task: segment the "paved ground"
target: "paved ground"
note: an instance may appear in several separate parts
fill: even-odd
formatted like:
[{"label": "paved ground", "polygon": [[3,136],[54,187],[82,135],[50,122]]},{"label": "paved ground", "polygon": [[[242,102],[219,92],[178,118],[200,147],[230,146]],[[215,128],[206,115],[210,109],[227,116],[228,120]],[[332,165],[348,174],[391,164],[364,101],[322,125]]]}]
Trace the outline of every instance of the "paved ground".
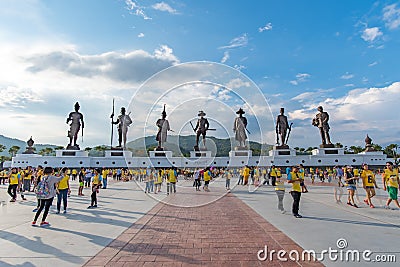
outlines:
[{"label": "paved ground", "polygon": [[36,205],[36,199],[32,193],[27,195],[27,201],[21,201],[19,195],[17,203],[10,203],[5,186],[0,186],[0,266],[81,266],[88,260],[111,242],[154,206],[157,202],[147,197],[134,182],[123,182],[111,184],[108,189],[101,190],[99,196],[99,208],[91,210],[86,208],[90,203],[89,189],[85,189],[85,197],[77,197],[77,182],[72,182],[72,192],[69,202],[68,214],[54,214],[56,201],[54,202],[48,220],[51,224],[49,228],[34,227],[30,225],[34,216],[32,210]]},{"label": "paved ground", "polygon": [[[162,203],[153,208],[149,214],[141,218],[138,225],[134,225],[126,231],[95,257],[86,264],[86,266],[197,266],[262,266],[262,262],[257,259],[257,252],[265,247],[261,244],[268,244],[269,248],[277,251],[282,249],[288,251],[292,249],[302,250],[291,239],[270,224],[245,204],[232,194],[228,194],[206,205],[193,207],[183,207],[177,205],[182,204],[187,205],[188,197],[206,201],[219,195],[219,192],[198,192],[193,197],[193,190],[170,195],[166,200],[167,204]],[[319,264],[306,262],[304,266],[318,266]],[[280,266],[278,262],[276,266]]]},{"label": "paved ground", "polygon": [[[333,196],[333,187],[319,184],[309,187],[310,193],[302,195],[300,211],[304,218],[296,219],[288,212],[282,215],[276,208],[276,196],[272,187],[264,186],[259,188],[238,186],[228,194],[224,188],[224,179],[216,179],[210,186],[211,192],[195,192],[190,181],[180,181],[177,194],[168,196],[161,194],[146,196],[134,182],[112,184],[109,189],[100,191],[99,209],[93,210],[86,210],[90,196],[81,197],[71,196],[69,213],[65,215],[50,214],[49,219],[52,226],[47,229],[29,226],[33,216],[32,210],[35,204],[33,195],[28,196],[28,201],[10,203],[4,186],[0,186],[0,266],[83,266],[103,265],[116,266],[180,266],[193,265],[220,266],[226,263],[235,266],[250,266],[299,265],[292,261],[284,262],[278,261],[275,252],[273,261],[257,261],[257,252],[267,246],[268,251],[282,249],[288,252],[315,249],[317,257],[321,257],[321,251],[328,248],[338,249],[336,242],[340,238],[346,239],[347,247],[339,251],[370,249],[373,253],[370,257],[395,255],[400,261],[400,210],[384,210],[382,206],[386,198],[386,193],[378,189],[378,196],[375,202],[377,209],[372,209],[361,203],[359,209],[336,203]],[[364,261],[356,262],[332,261],[325,255],[322,264],[329,266],[364,266],[368,264]],[[289,212],[292,201],[290,194],[286,194],[284,204]],[[369,266],[397,266],[396,263],[383,263],[371,262]],[[361,202],[364,194],[362,188],[359,193]],[[307,265],[311,262],[300,262],[301,265]],[[344,194],[341,202],[346,202]]]}]

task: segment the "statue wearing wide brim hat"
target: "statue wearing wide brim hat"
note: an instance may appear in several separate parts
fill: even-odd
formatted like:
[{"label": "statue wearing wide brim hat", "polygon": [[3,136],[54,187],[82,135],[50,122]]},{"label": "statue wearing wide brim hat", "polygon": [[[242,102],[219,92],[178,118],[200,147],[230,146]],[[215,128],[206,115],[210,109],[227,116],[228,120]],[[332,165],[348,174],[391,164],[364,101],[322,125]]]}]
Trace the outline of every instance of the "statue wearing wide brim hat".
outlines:
[{"label": "statue wearing wide brim hat", "polygon": [[236,114],[243,114],[241,115],[245,114],[245,111],[241,108],[240,107],[238,111],[236,111]]},{"label": "statue wearing wide brim hat", "polygon": [[247,119],[242,115],[246,112],[241,108],[235,113],[239,115],[239,117],[236,117],[234,123],[233,130],[235,134],[235,140],[237,140],[239,144],[239,148],[241,149],[245,149],[245,144],[247,137],[246,130],[247,132],[246,126],[247,128]]},{"label": "statue wearing wide brim hat", "polygon": [[194,149],[198,151],[199,149],[199,140],[201,134],[203,138],[203,144],[205,148],[206,146],[206,133],[208,129],[209,131],[209,124],[208,120],[203,117],[207,115],[206,114],[203,110],[200,110],[198,113],[199,118],[195,127],[192,126],[195,133],[196,131],[196,144],[194,147]]}]

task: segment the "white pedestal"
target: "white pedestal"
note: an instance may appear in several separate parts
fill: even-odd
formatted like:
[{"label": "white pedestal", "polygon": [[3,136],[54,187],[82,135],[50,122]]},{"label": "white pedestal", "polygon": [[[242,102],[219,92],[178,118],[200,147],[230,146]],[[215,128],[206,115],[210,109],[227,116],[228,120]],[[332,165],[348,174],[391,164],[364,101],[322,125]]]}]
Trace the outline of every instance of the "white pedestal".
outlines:
[{"label": "white pedestal", "polygon": [[211,151],[203,151],[199,150],[201,151],[190,151],[190,158],[202,158],[200,157],[211,158],[212,156],[212,155]]},{"label": "white pedestal", "polygon": [[123,157],[127,158],[127,157],[131,158],[132,156],[132,152],[128,150],[106,150],[105,152],[105,156],[106,158]]},{"label": "white pedestal", "polygon": [[230,158],[235,157],[252,157],[252,151],[250,150],[233,150],[229,152],[229,156]]},{"label": "white pedestal", "polygon": [[56,150],[56,157],[88,157],[89,153],[88,151],[80,150]]},{"label": "white pedestal", "polygon": [[273,157],[286,156],[296,156],[296,150],[294,149],[288,148],[290,149],[277,149],[273,148],[275,149],[269,151],[269,156]]},{"label": "white pedestal", "polygon": [[161,157],[172,158],[172,151],[163,151],[157,150],[159,151],[154,150],[156,151],[149,151],[149,154],[150,158],[159,158]]},{"label": "white pedestal", "polygon": [[344,155],[344,148],[318,148],[313,150],[312,151],[312,155],[325,156],[331,156]]}]

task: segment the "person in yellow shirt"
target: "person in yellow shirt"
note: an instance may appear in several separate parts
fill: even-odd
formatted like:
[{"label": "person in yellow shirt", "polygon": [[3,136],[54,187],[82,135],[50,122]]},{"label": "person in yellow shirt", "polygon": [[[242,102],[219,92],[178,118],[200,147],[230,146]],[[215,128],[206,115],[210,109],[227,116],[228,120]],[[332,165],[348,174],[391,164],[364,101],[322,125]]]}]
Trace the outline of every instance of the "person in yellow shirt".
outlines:
[{"label": "person in yellow shirt", "polygon": [[168,171],[168,182],[169,182],[167,186],[167,194],[172,193],[172,188],[175,194],[176,192],[176,187],[177,177],[177,173],[175,169],[174,168],[170,168]]},{"label": "person in yellow shirt", "polygon": [[56,189],[57,197],[57,212],[55,213],[59,214],[60,213],[61,205],[61,201],[63,201],[63,205],[64,209],[63,214],[67,213],[67,209],[68,193],[70,193],[69,179],[70,177],[68,173],[68,168],[64,167],[61,171],[61,174],[63,177],[60,181],[56,186],[57,190]]},{"label": "person in yellow shirt", "polygon": [[302,216],[298,213],[299,211],[299,207],[301,195],[301,185],[300,185],[304,180],[300,177],[299,172],[299,166],[294,166],[292,170],[293,171],[289,173],[288,178],[288,183],[292,184],[292,191],[290,192],[292,196],[293,200],[292,211],[294,217],[298,218],[302,218]]},{"label": "person in yellow shirt", "polygon": [[9,195],[10,195],[12,199],[11,198],[10,202],[15,202],[17,197],[17,191],[20,184],[20,178],[18,177],[18,173],[16,168],[15,167],[11,169],[11,171],[8,176],[9,182],[8,191],[7,191]]},{"label": "person in yellow shirt", "polygon": [[388,197],[385,207],[386,209],[390,209],[389,206],[392,201],[396,204],[399,209],[400,207],[398,200],[399,177],[399,175],[397,169],[394,169],[393,163],[391,162],[387,162],[385,171],[382,177],[383,186],[385,191],[387,190],[389,195],[389,199]]},{"label": "person in yellow shirt", "polygon": [[271,178],[271,182],[272,186],[275,186],[275,184],[277,177],[277,169],[275,165],[272,165],[269,173],[269,177]]},{"label": "person in yellow shirt", "polygon": [[22,172],[21,172],[23,180],[23,189],[24,193],[26,191],[30,192],[31,186],[31,180],[33,172],[31,166],[29,166]]},{"label": "person in yellow shirt", "polygon": [[91,179],[92,187],[91,201],[91,205],[87,208],[89,209],[93,208],[97,208],[97,193],[98,193],[100,188],[102,185],[102,179],[101,174],[100,176],[101,170],[99,169],[95,169],[93,173],[93,175]]},{"label": "person in yellow shirt", "polygon": [[72,181],[75,181],[77,177],[78,172],[77,171],[76,169],[72,169],[71,173],[71,177]]},{"label": "person in yellow shirt", "polygon": [[101,173],[102,177],[102,181],[103,181],[102,185],[102,189],[106,189],[107,187],[108,176],[109,170],[104,167],[103,168]]},{"label": "person in yellow shirt", "polygon": [[161,192],[161,187],[163,179],[163,174],[162,169],[160,169],[156,171],[155,184],[154,193],[157,194],[159,192]]},{"label": "person in yellow shirt", "polygon": [[248,180],[250,175],[250,168],[246,165],[243,170],[244,185],[247,185],[248,184]]},{"label": "person in yellow shirt", "polygon": [[204,183],[204,188],[203,186],[204,191],[210,192],[209,187],[209,183],[211,179],[211,174],[210,169],[208,166],[204,171],[203,175]]},{"label": "person in yellow shirt", "polygon": [[372,208],[374,208],[374,204],[373,206],[371,199],[375,196],[375,188],[379,188],[376,183],[375,175],[373,171],[369,170],[368,165],[365,163],[362,165],[363,169],[360,176],[362,180],[363,186],[363,187],[366,191],[366,199],[364,199],[364,202]]},{"label": "person in yellow shirt", "polygon": [[275,182],[275,191],[277,195],[278,199],[278,210],[279,210],[283,213],[281,214],[285,213],[284,207],[283,205],[283,201],[285,193],[284,180],[281,178],[277,178]]}]

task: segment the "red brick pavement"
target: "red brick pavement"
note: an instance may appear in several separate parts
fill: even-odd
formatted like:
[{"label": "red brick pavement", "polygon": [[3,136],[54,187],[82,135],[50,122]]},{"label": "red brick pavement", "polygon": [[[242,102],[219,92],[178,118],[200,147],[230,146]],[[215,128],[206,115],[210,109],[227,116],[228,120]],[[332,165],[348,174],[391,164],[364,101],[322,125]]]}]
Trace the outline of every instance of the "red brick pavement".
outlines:
[{"label": "red brick pavement", "polygon": [[214,193],[197,192],[195,197],[193,193],[177,193],[167,198],[168,203],[160,203],[85,264],[85,266],[191,266],[292,266],[322,266],[320,262],[279,262],[274,255],[274,261],[259,261],[256,253],[267,245],[269,250],[282,250],[289,251],[295,249],[301,253],[302,248],[283,233],[269,223],[248,206],[232,194],[228,194],[210,203],[195,207],[187,207],[175,206],[180,203],[188,204],[190,200],[196,198],[205,200]]}]

